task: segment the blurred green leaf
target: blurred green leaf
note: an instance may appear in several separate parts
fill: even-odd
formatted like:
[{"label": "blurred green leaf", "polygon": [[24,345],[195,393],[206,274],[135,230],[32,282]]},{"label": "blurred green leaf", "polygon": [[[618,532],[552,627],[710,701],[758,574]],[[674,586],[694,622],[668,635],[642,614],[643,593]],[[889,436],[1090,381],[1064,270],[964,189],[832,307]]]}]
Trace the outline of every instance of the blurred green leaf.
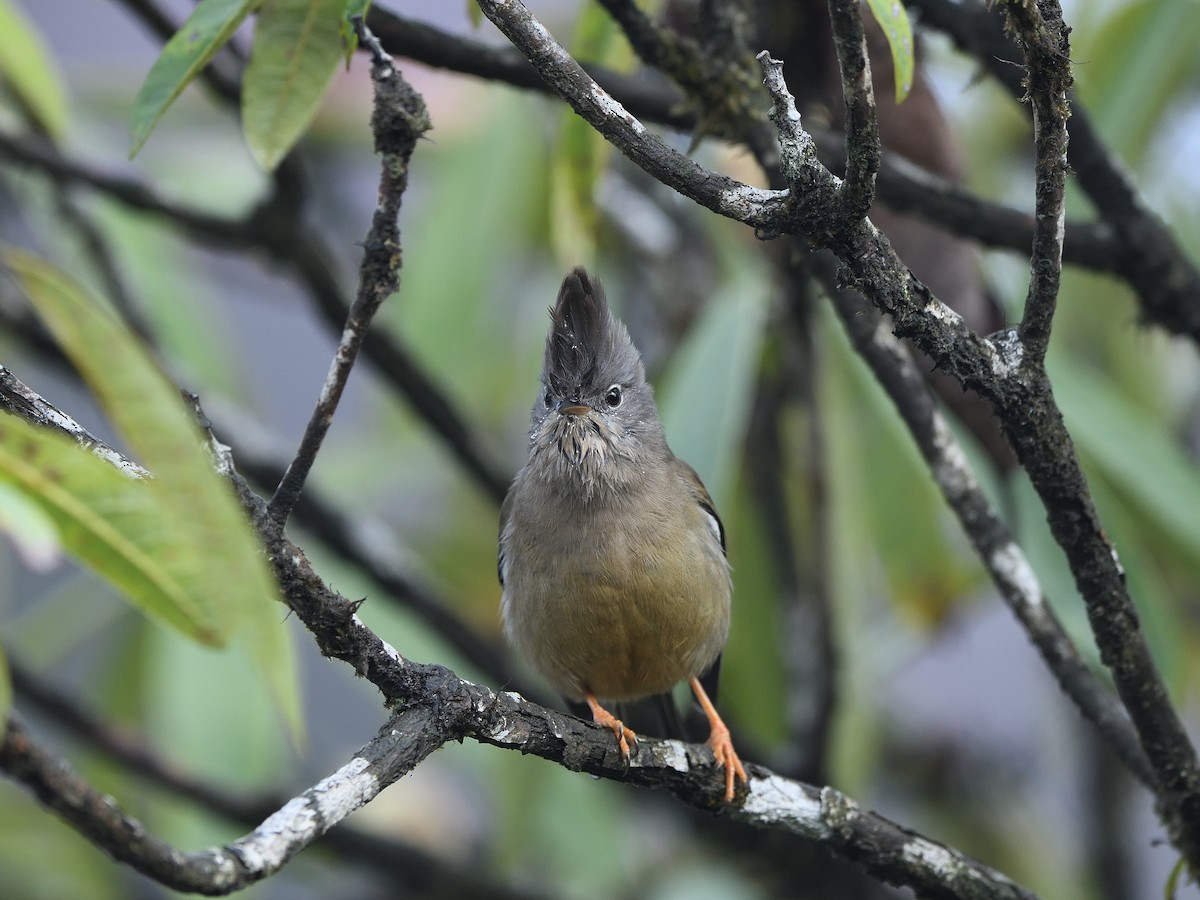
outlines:
[{"label": "blurred green leaf", "polygon": [[1168,433],[1166,426],[1127,400],[1107,378],[1062,354],[1049,359],[1048,367],[1067,424],[1081,451],[1097,464],[1143,516],[1153,520],[1177,549],[1183,551],[1196,564],[1200,564],[1200,487],[1200,472]]},{"label": "blurred green leaf", "polygon": [[[1106,18],[1090,40],[1083,40],[1071,55],[1088,63],[1075,68],[1080,94],[1095,118],[1103,135],[1126,161],[1136,165],[1156,132],[1155,126],[1200,66],[1195,49],[1200,39],[1200,17],[1196,3],[1165,3],[1160,0],[1140,0],[1122,6]],[[1153,60],[1151,65],[1135,64],[1140,60]]]},{"label": "blurred green leaf", "polygon": [[131,158],[138,153],[163,114],[179,95],[230,38],[242,22],[264,0],[201,0],[182,27],[167,43],[151,68],[135,99],[131,122]]},{"label": "blurred green leaf", "polygon": [[358,36],[350,20],[355,17],[365,18],[373,0],[344,0],[344,7],[340,18],[339,33],[341,37],[344,57],[347,69],[358,46]]},{"label": "blurred green leaf", "polygon": [[483,15],[482,11],[475,0],[467,0],[466,5],[466,9],[469,20],[473,27],[478,28],[483,20]]},{"label": "blurred green leaf", "polygon": [[342,55],[340,33],[344,0],[266,0],[258,15],[251,57],[245,72],[242,97],[243,129],[253,157],[265,171],[273,170],[294,145],[312,121]]},{"label": "blurred green leaf", "polygon": [[57,529],[53,521],[38,504],[7,482],[0,482],[0,533],[9,537],[25,565],[35,571],[45,571],[54,565],[60,557],[60,546]]},{"label": "blurred green leaf", "polygon": [[68,115],[66,92],[40,34],[21,11],[8,0],[0,0],[0,78],[16,98],[24,113],[30,117],[52,138],[60,139],[65,131]]},{"label": "blurred green leaf", "polygon": [[2,646],[0,646],[0,729],[7,720],[8,713],[11,708],[13,695],[11,680],[7,663]]},{"label": "blurred green leaf", "polygon": [[906,11],[900,0],[867,0],[870,10],[882,29],[890,46],[894,69],[894,78],[896,91],[895,98],[897,103],[903,102],[912,88],[915,59],[911,25]]},{"label": "blurred green leaf", "polygon": [[[556,258],[564,268],[581,263],[592,263],[595,259],[596,235],[599,219],[595,198],[595,190],[611,152],[611,145],[593,128],[570,109],[566,107],[560,114],[560,125],[548,172],[551,228],[550,235]],[[620,33],[612,17],[600,5],[586,5],[580,13],[571,47],[574,58],[604,63],[618,69],[622,66],[616,56],[628,57],[628,44],[618,39]]]},{"label": "blurred green leaf", "polygon": [[[84,559],[113,583],[134,582],[142,588],[134,599],[194,637],[216,644],[237,633],[246,643],[293,733],[299,734],[299,709],[291,647],[281,623],[285,609],[258,542],[227,484],[213,469],[201,448],[201,435],[173,386],[119,320],[54,266],[19,250],[3,250],[2,259],[18,278],[45,323],[93,391],[114,426],[156,476],[152,486],[133,483],[153,499],[122,531],[114,527],[137,495],[96,470],[88,454],[54,456],[53,445],[37,436],[35,457],[47,462],[36,469],[10,443],[5,456],[36,497],[50,502],[58,527],[87,528],[105,549],[95,559]],[[88,540],[73,541],[64,533],[64,539],[74,552],[89,553]],[[94,477],[99,488],[88,487]]]},{"label": "blurred green leaf", "polygon": [[190,582],[191,571],[171,565],[176,535],[162,525],[166,517],[159,486],[135,480],[61,436],[29,425],[16,417],[7,416],[0,420],[0,478],[20,489],[52,519],[71,553],[124,592],[139,608],[204,643],[221,644],[228,633],[224,621]]},{"label": "blurred green leaf", "polygon": [[716,292],[674,356],[660,381],[660,410],[669,441],[677,455],[689,462],[699,472],[719,510],[731,497],[741,456],[740,449],[749,415],[766,320],[768,288],[747,269],[738,267]]},{"label": "blurred green leaf", "polygon": [[[946,510],[944,500],[893,403],[871,372],[843,339],[828,343],[830,398],[822,405],[829,419],[829,429],[845,433],[846,450],[832,461],[842,477],[856,480],[845,501],[862,505],[861,518],[873,539],[860,532],[857,536],[858,543],[876,547],[886,575],[888,591],[895,607],[911,623],[925,629],[939,626],[950,609],[982,582],[984,573],[952,515]],[[845,535],[853,543],[855,536]]]}]

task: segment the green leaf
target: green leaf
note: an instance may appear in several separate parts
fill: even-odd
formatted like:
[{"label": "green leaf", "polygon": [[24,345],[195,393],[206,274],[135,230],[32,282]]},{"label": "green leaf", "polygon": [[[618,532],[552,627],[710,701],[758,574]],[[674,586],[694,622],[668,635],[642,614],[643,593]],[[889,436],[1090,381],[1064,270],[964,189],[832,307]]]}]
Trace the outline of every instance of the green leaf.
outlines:
[{"label": "green leaf", "polygon": [[[116,558],[111,551],[89,562],[107,579],[128,578],[123,566],[135,565],[148,590],[138,594],[142,604],[199,639],[218,644],[235,633],[243,638],[294,733],[298,733],[299,712],[291,647],[281,623],[286,611],[257,539],[227,483],[213,469],[201,446],[203,438],[175,389],[148,354],[117,318],[63,273],[42,260],[15,249],[0,249],[0,258],[18,277],[42,319],[92,390],[115,428],[154,474],[153,502],[135,530],[113,533],[113,520],[121,521],[124,502],[133,500],[110,479],[103,482],[112,493],[84,503],[90,495],[85,485],[72,481],[69,490],[55,489],[53,477],[59,464],[72,471],[88,464],[59,460],[30,472],[26,461],[24,478],[36,497],[52,497],[56,523],[61,527],[69,514],[72,527],[86,527],[109,547],[122,547]],[[10,447],[7,453],[15,470],[21,466],[21,456]],[[97,510],[109,530],[94,520]],[[80,545],[63,538],[74,551]]]},{"label": "green leaf", "polygon": [[[1109,144],[1127,161],[1137,165],[1159,130],[1156,126],[1193,79],[1197,70],[1196,44],[1200,37],[1200,21],[1195,3],[1163,3],[1158,0],[1141,0],[1118,7],[1089,40],[1086,33],[1071,55],[1090,62],[1075,68],[1080,94]],[[1136,65],[1134,60],[1153,59],[1153,65]]]},{"label": "green leaf", "polygon": [[0,647],[0,728],[2,728],[7,719],[12,703],[12,685],[6,659],[3,652],[3,647]]},{"label": "green leaf", "polygon": [[0,480],[0,533],[8,536],[25,565],[35,571],[49,570],[59,560],[61,549],[57,529],[53,521],[38,504],[32,501],[22,492]]},{"label": "green leaf", "polygon": [[63,436],[33,427],[17,417],[7,416],[0,420],[0,477],[8,487],[20,489],[55,525],[65,546],[75,557],[111,582],[144,612],[208,645],[222,645],[229,629],[204,595],[195,593],[187,583],[192,574],[187,567],[173,567],[174,528],[166,522],[170,509],[164,509],[161,486],[133,479]]},{"label": "green leaf", "polygon": [[135,99],[131,123],[131,158],[139,152],[164,112],[212,58],[229,40],[242,22],[264,0],[201,0],[185,23],[167,43],[151,68]]},{"label": "green leaf", "polygon": [[342,42],[345,63],[348,68],[358,45],[358,38],[357,33],[350,21],[352,17],[359,17],[365,20],[368,11],[371,5],[371,0],[344,0],[344,5],[339,26],[339,32]]},{"label": "green leaf", "polygon": [[66,93],[55,67],[38,32],[22,13],[7,0],[0,0],[0,78],[14,94],[26,115],[31,118],[52,138],[61,138],[65,130],[68,116]]},{"label": "green leaf", "polygon": [[750,276],[750,269],[739,269],[711,299],[700,320],[685,339],[662,378],[660,407],[667,436],[676,453],[696,468],[719,508],[731,497],[737,473],[741,445],[749,415],[766,322],[767,290]]},{"label": "green leaf", "polygon": [[477,29],[480,25],[483,19],[483,14],[481,9],[475,0],[467,0],[467,15],[472,26]]},{"label": "green leaf", "polygon": [[340,33],[344,0],[268,0],[259,12],[251,58],[245,73],[242,103],[244,132],[253,157],[264,170],[273,170],[294,145],[315,117],[319,104],[342,56]]},{"label": "green leaf", "polygon": [[[557,259],[564,267],[594,260],[599,218],[595,197],[596,186],[603,173],[612,148],[599,133],[569,108],[560,113],[560,127],[549,168],[550,240]],[[605,64],[620,71],[631,58],[627,42],[619,39],[620,33],[613,19],[599,5],[587,5],[580,14],[571,45],[572,56]]]},{"label": "green leaf", "polygon": [[889,44],[893,61],[897,103],[903,102],[911,89],[914,75],[914,47],[911,26],[906,10],[900,0],[868,0],[868,5],[874,17],[881,27]]},{"label": "green leaf", "polygon": [[1056,394],[1061,400],[1064,418],[1082,453],[1092,460],[1143,515],[1155,523],[1171,544],[1188,555],[1192,563],[1200,563],[1200,487],[1200,472],[1171,438],[1164,425],[1121,395],[1112,382],[1063,355],[1049,359],[1048,366]]}]

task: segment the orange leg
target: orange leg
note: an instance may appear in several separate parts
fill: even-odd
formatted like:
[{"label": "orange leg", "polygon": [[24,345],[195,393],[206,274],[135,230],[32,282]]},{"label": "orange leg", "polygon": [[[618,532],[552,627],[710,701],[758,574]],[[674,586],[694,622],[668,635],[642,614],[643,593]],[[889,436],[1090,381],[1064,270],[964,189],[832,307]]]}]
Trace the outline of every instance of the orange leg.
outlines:
[{"label": "orange leg", "polygon": [[636,750],[637,740],[637,735],[614,716],[602,707],[593,694],[589,693],[586,696],[586,701],[592,712],[594,723],[609,728],[615,734],[623,760],[628,764],[631,752],[631,744]]},{"label": "orange leg", "polygon": [[708,719],[710,726],[710,735],[707,743],[713,752],[717,765],[725,769],[725,803],[733,802],[735,794],[735,778],[739,778],[743,783],[748,784],[748,778],[741,762],[733,746],[730,733],[698,679],[691,676],[689,683]]}]

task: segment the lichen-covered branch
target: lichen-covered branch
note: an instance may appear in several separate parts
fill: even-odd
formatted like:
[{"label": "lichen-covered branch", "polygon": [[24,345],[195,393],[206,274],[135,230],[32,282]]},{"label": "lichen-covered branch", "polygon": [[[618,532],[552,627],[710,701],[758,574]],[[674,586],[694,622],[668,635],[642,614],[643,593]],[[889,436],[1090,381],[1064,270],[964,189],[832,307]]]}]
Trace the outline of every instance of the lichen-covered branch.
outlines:
[{"label": "lichen-covered branch", "polygon": [[345,765],[280,808],[252,832],[224,846],[192,852],[180,851],[152,835],[142,824],[122,811],[112,798],[92,786],[66,762],[36,740],[15,712],[9,715],[0,746],[0,768],[28,788],[45,805],[114,858],[172,889],[209,895],[228,895],[273,874],[319,837],[375,797],[384,788],[415,767],[441,744],[435,730],[424,726],[431,714],[429,707],[417,705],[403,710]]},{"label": "lichen-covered branch", "polygon": [[359,18],[356,22],[360,41],[373,51],[372,81],[375,87],[375,103],[372,124],[376,150],[382,157],[378,201],[365,242],[357,295],[348,313],[337,350],[297,452],[269,502],[270,517],[282,528],[296,502],[328,429],[371,322],[381,305],[398,287],[401,255],[398,219],[402,198],[408,182],[409,162],[418,140],[432,126],[423,99],[408,83]]},{"label": "lichen-covered branch", "polygon": [[846,116],[846,162],[845,179],[839,190],[839,214],[850,221],[865,218],[874,201],[876,176],[880,167],[881,147],[865,32],[858,0],[829,0],[828,7],[840,72]]},{"label": "lichen-covered branch", "polygon": [[862,300],[831,285],[831,299],[859,354],[890,397],[909,430],[949,508],[954,512],[996,587],[1063,690],[1127,767],[1148,789],[1155,790],[1155,777],[1124,707],[1086,663],[1049,604],[1031,564],[985,496],[965,454],[941,412],[930,389],[905,346],[892,335],[881,318],[861,308]]},{"label": "lichen-covered branch", "polygon": [[1044,0],[1036,4],[1007,4],[1005,8],[1012,27],[1025,47],[1028,93],[1033,115],[1035,163],[1035,232],[1031,256],[1029,287],[1019,334],[1025,349],[1025,365],[1040,365],[1046,353],[1059,288],[1065,232],[1069,102],[1068,98],[1072,83],[1068,37],[1061,9],[1055,0]]}]

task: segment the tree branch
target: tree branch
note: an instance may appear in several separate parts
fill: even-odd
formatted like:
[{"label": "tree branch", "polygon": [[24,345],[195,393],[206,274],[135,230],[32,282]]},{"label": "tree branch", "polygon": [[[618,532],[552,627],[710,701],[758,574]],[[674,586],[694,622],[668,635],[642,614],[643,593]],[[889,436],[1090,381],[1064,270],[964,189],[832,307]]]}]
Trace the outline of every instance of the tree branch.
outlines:
[{"label": "tree branch", "polygon": [[190,853],[179,851],[150,834],[141,823],[122,812],[112,798],[90,786],[71,766],[39,743],[27,730],[20,716],[10,711],[0,750],[0,768],[28,787],[43,803],[111,856],[172,889],[210,895],[228,895],[273,874],[308,845],[414,767],[441,744],[424,722],[431,716],[428,706],[413,706],[398,713],[350,762],[289,802],[262,822],[255,831],[226,845]]},{"label": "tree branch", "polygon": [[[1119,239],[1113,248],[1115,269],[1137,292],[1145,317],[1172,332],[1200,340],[1200,271],[1162,221],[1143,203],[1124,168],[1107,149],[1084,110],[1075,103],[1067,128],[1070,140],[1068,160],[1079,183]],[[920,12],[923,24],[946,33],[960,49],[974,57],[1018,99],[1026,93],[1021,67],[1012,65],[1015,47],[1004,34],[999,19],[978,3],[953,0],[910,0],[911,7]]]},{"label": "tree branch", "polygon": [[1033,117],[1035,160],[1035,232],[1031,257],[1031,275],[1023,317],[1018,332],[1025,350],[1025,365],[1041,365],[1045,356],[1059,289],[1065,228],[1065,205],[1068,143],[1067,121],[1070,115],[1068,96],[1072,83],[1068,37],[1060,6],[1054,0],[1042,0],[1037,4],[1009,4],[1005,6],[1010,23],[1025,45],[1028,91]]},{"label": "tree branch", "polygon": [[839,214],[848,222],[864,219],[874,201],[876,176],[880,167],[881,147],[865,32],[858,0],[829,0],[828,7],[840,72],[846,115],[846,131],[845,142],[846,164],[845,179],[838,191]]},{"label": "tree branch", "polygon": [[300,445],[268,504],[270,517],[282,528],[295,504],[328,429],[370,323],[383,302],[398,289],[401,255],[398,220],[402,197],[408,182],[409,162],[417,141],[432,126],[422,97],[407,83],[359,18],[354,20],[360,41],[372,49],[374,57],[371,75],[376,95],[372,123],[376,152],[382,156],[378,201],[364,245],[357,296],[350,309],[335,356]]},{"label": "tree branch", "polygon": [[861,300],[826,280],[831,299],[855,347],[895,405],[912,436],[949,508],[953,511],[997,589],[1064,692],[1091,723],[1126,766],[1148,789],[1155,790],[1156,779],[1124,708],[1083,659],[1051,607],[1026,556],[984,494],[964,452],[939,409],[930,388],[905,346],[890,333],[882,319],[862,308]]}]

